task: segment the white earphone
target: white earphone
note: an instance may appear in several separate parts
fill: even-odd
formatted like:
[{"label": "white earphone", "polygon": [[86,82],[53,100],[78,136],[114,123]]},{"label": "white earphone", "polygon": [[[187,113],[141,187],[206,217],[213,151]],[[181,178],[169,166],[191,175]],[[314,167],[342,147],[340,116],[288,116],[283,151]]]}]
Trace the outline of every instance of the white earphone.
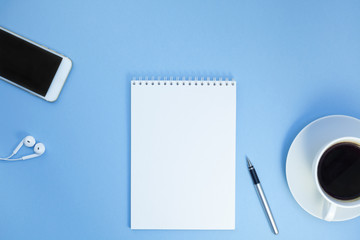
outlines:
[{"label": "white earphone", "polygon": [[[45,151],[45,145],[42,143],[36,143],[35,138],[31,136],[26,136],[18,145],[10,156],[6,158],[0,158],[0,160],[9,161],[25,160],[41,156]],[[27,147],[34,147],[34,154],[29,155],[14,159],[10,157],[13,157],[18,152],[23,145],[24,145]]]}]

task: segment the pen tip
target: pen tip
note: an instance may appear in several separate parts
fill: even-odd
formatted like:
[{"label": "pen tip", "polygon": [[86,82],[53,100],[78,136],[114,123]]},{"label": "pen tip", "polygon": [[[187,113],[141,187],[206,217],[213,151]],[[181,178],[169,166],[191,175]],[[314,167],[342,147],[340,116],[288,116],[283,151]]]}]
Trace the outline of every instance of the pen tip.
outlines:
[{"label": "pen tip", "polygon": [[246,159],[248,164],[249,169],[251,166],[252,168],[252,164],[247,156],[246,155]]}]

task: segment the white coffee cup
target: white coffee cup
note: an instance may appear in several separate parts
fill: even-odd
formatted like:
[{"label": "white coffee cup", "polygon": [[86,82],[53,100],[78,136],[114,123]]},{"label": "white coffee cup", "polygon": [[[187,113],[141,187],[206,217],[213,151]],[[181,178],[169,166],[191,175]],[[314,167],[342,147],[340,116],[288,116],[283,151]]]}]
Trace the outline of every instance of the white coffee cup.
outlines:
[{"label": "white coffee cup", "polygon": [[360,138],[352,137],[342,137],[329,142],[322,147],[314,158],[312,170],[317,189],[323,198],[323,219],[327,221],[333,221],[337,210],[337,208],[355,208],[360,206],[360,198],[353,200],[340,200],[333,197],[326,193],[321,186],[318,179],[318,166],[321,158],[325,151],[336,144],[341,143],[347,143],[345,142],[356,144],[360,146]]}]

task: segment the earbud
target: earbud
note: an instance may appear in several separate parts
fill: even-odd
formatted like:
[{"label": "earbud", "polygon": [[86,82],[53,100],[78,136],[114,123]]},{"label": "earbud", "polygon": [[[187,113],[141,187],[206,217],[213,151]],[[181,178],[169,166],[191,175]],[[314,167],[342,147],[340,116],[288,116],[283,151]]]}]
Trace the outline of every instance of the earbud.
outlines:
[{"label": "earbud", "polygon": [[41,143],[37,143],[34,148],[34,150],[35,154],[28,155],[20,158],[23,160],[26,160],[32,158],[38,157],[42,155],[45,151],[45,145]]},{"label": "earbud", "polygon": [[27,147],[32,147],[34,146],[36,142],[34,137],[30,136],[26,136],[18,145],[14,150],[13,153],[7,158],[10,158],[16,154],[20,149],[24,144]]},{"label": "earbud", "polygon": [[[42,155],[45,151],[45,146],[43,143],[39,143],[35,144],[36,143],[35,138],[31,136],[27,136],[21,141],[10,156],[6,158],[0,158],[0,160],[12,161],[23,160],[34,158]],[[20,158],[14,159],[10,158],[12,157],[18,152],[23,145],[24,145],[27,147],[34,147],[34,154],[28,155]]]},{"label": "earbud", "polygon": [[23,141],[24,145],[27,147],[32,147],[34,146],[36,142],[34,137],[32,136],[28,136],[24,138]]}]

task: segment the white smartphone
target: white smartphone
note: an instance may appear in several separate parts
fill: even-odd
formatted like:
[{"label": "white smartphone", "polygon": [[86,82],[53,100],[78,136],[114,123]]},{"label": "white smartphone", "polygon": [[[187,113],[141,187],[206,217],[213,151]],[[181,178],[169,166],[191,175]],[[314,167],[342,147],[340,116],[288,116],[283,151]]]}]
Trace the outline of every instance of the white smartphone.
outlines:
[{"label": "white smartphone", "polygon": [[33,94],[50,102],[56,101],[67,78],[72,66],[72,63],[70,59],[58,53],[1,27],[0,28],[0,78],[12,84]]}]

